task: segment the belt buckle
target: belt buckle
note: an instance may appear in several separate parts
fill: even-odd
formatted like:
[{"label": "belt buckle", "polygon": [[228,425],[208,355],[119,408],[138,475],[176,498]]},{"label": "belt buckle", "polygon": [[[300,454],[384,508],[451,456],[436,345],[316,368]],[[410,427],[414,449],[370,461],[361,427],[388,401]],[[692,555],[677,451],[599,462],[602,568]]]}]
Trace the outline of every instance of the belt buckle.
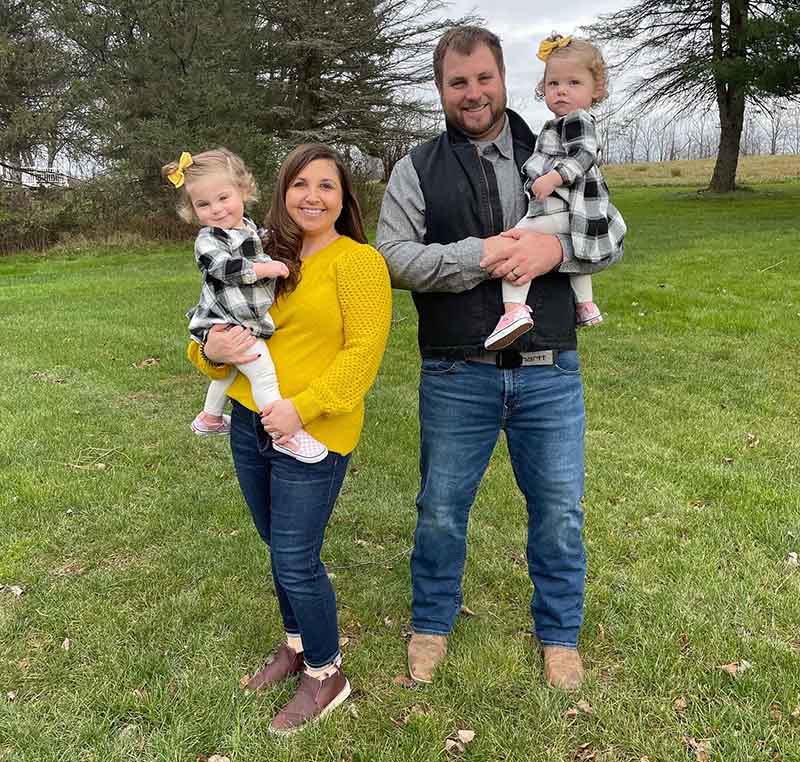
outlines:
[{"label": "belt buckle", "polygon": [[522,366],[522,356],[519,351],[512,349],[503,349],[498,351],[495,359],[496,367],[499,369],[515,369]]}]

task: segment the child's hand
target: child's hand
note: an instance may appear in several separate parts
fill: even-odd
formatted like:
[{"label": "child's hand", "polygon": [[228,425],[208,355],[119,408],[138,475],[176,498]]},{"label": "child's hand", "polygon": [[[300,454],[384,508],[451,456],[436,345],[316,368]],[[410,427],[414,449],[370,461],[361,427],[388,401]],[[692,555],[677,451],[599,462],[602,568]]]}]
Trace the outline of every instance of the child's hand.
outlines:
[{"label": "child's hand", "polygon": [[255,263],[254,267],[256,274],[259,279],[272,278],[284,278],[288,277],[289,273],[288,267],[284,263],[276,261],[270,261],[272,262],[260,263]]},{"label": "child's hand", "polygon": [[540,201],[548,197],[554,192],[555,188],[562,184],[562,179],[556,171],[552,171],[536,179],[532,185],[532,190],[536,199]]}]

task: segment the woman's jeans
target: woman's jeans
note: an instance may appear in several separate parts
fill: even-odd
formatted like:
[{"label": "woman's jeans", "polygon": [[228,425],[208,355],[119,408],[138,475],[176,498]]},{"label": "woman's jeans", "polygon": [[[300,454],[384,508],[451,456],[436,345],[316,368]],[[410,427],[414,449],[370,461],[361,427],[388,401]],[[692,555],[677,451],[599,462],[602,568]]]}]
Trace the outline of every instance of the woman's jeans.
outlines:
[{"label": "woman's jeans", "polygon": [[411,565],[412,583],[412,624],[416,633],[449,634],[462,603],[461,584],[466,554],[466,537],[469,512],[501,429],[505,432],[516,483],[526,499],[528,518],[527,557],[529,575],[535,588],[531,603],[536,635],[542,643],[575,647],[582,621],[586,564],[582,536],[584,404],[577,352],[562,351],[556,365],[523,367],[503,370],[480,362],[423,359],[420,384],[421,487],[417,499],[418,514]]},{"label": "woman's jeans", "polygon": [[325,666],[339,657],[339,641],[335,594],[320,556],[325,530],[343,481],[350,457],[331,452],[318,464],[305,464],[274,450],[257,414],[234,401],[231,419],[231,450],[240,488],[250,509],[258,532],[270,548],[272,573],[285,631],[302,637],[306,664],[313,668]]}]

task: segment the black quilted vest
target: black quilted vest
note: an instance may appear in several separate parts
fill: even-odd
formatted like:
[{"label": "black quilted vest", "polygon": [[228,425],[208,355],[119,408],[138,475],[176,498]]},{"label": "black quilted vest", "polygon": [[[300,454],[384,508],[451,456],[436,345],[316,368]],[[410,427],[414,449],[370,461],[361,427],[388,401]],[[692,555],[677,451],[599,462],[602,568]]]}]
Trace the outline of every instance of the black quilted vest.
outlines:
[{"label": "black quilted vest", "polygon": [[[471,236],[486,238],[502,231],[502,212],[494,175],[482,167],[476,147],[448,121],[446,132],[412,150],[411,157],[420,182],[426,209],[426,243],[448,244]],[[503,311],[500,280],[490,279],[467,291],[459,293],[412,292],[419,318],[418,339],[422,356],[460,358],[480,351]],[[527,301],[533,310],[535,328],[517,340],[512,347],[520,351],[535,351],[545,349],[571,350],[576,348],[574,301],[568,276],[552,272],[532,281]],[[513,140],[514,159],[520,173],[524,163],[533,151],[536,137],[516,113],[507,109]]]}]

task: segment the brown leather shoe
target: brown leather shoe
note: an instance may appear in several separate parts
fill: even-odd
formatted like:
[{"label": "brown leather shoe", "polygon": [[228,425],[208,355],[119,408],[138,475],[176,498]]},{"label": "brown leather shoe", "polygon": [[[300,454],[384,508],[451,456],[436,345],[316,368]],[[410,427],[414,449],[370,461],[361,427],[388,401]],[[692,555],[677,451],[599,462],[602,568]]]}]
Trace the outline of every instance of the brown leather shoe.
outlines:
[{"label": "brown leather shoe", "polygon": [[269,661],[247,682],[246,689],[252,691],[262,690],[303,672],[305,667],[303,652],[297,653],[284,642]]},{"label": "brown leather shoe", "polygon": [[445,658],[447,651],[447,636],[443,635],[413,633],[408,645],[408,662],[409,674],[416,683],[432,684],[434,671]]},{"label": "brown leather shoe", "polygon": [[350,695],[351,689],[349,682],[341,670],[337,669],[334,674],[321,681],[304,673],[301,677],[297,692],[284,708],[274,717],[269,726],[271,732],[281,734],[290,734],[322,718],[339,705]]},{"label": "brown leather shoe", "polygon": [[566,691],[574,691],[580,687],[584,679],[584,671],[580,654],[576,649],[552,645],[543,647],[545,681],[549,686]]}]

